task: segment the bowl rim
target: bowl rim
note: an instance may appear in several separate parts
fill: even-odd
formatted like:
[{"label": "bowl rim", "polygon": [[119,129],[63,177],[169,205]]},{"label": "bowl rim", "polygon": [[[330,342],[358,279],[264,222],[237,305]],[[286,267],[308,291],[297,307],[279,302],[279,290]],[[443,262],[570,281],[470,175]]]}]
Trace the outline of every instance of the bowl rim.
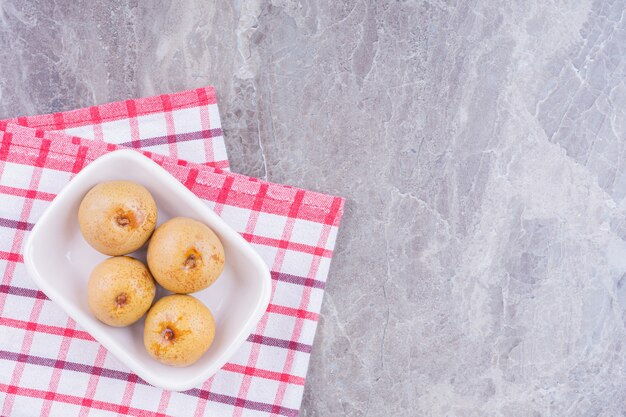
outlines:
[{"label": "bowl rim", "polygon": [[[271,294],[271,275],[269,269],[259,254],[245,239],[210,208],[196,195],[165,169],[149,158],[138,151],[127,149],[123,149],[110,152],[98,158],[87,165],[69,181],[46,208],[29,234],[23,248],[23,259],[28,274],[44,293],[112,354],[133,372],[153,386],[174,391],[184,391],[198,386],[224,366],[252,332],[268,308]],[[39,272],[33,252],[33,243],[39,234],[40,230],[50,219],[57,206],[63,204],[71,190],[82,185],[90,175],[100,167],[118,159],[122,160],[126,159],[141,167],[157,178],[158,182],[165,181],[168,186],[175,189],[177,198],[185,198],[196,210],[200,211],[230,234],[237,247],[244,251],[256,270],[260,272],[261,284],[261,291],[252,312],[224,353],[211,363],[202,371],[185,381],[177,381],[167,377],[158,375],[142,365],[131,355],[117,344],[110,343],[108,339],[101,340],[99,329],[92,327],[91,323],[93,319],[71,303],[46,279]]]}]

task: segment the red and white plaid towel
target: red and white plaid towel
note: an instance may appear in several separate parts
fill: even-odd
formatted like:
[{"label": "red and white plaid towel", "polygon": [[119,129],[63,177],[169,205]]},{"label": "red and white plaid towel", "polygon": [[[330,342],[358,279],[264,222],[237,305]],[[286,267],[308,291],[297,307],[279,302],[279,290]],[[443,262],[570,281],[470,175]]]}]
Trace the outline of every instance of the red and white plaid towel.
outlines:
[{"label": "red and white plaid towel", "polygon": [[48,131],[61,131],[73,136],[89,139],[94,139],[161,154],[188,161],[228,170],[229,165],[223,138],[215,91],[213,86],[170,94],[111,103],[60,113],[15,118],[0,121],[0,126],[12,123]]},{"label": "red and white plaid towel", "polygon": [[[2,416],[110,416],[119,415],[148,416],[296,416],[301,402],[310,352],[343,205],[341,198],[270,183],[224,171],[228,166],[212,88],[106,105],[61,114],[18,119],[21,126],[0,122],[0,273],[2,277],[0,292],[0,412]],[[152,150],[145,153],[180,180],[250,242],[270,267],[273,279],[271,304],[254,332],[225,367],[201,386],[182,393],[166,391],[148,385],[115,359],[37,288],[26,273],[22,260],[22,245],[29,231],[52,199],[83,166],[120,145],[78,138],[77,134]],[[193,163],[157,153],[164,154],[196,159]],[[128,132],[128,136],[117,135],[118,130]]]}]

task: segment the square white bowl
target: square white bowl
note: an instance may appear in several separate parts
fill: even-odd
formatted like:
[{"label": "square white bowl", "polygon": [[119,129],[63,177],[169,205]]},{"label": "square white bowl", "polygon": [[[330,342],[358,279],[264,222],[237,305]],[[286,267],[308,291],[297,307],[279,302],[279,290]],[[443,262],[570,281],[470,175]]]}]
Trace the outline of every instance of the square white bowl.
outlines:
[{"label": "square white bowl", "polygon": [[[133,150],[118,150],[98,158],[75,176],[50,204],[32,230],[24,248],[24,259],[28,272],[43,292],[115,356],[149,384],[166,389],[179,391],[189,389],[201,384],[221,368],[251,333],[268,307],[271,290],[271,278],[267,266],[247,241],[228,225],[201,200],[164,169],[148,158]],[[77,220],[78,207],[85,194],[98,183],[112,180],[129,180],[142,184],[151,192],[158,206],[158,224],[177,216],[191,217],[207,224],[220,238],[224,246],[226,263],[224,270],[215,283],[205,290],[191,294],[206,304],[214,315],[216,326],[215,339],[209,350],[193,365],[182,368],[171,367],[160,363],[149,356],[143,345],[143,318],[130,327],[118,328],[111,327],[97,320],[90,311],[87,302],[87,281],[94,266],[108,257],[94,250],[83,238]],[[145,248],[129,255],[145,261]],[[157,293],[157,299],[168,293],[161,288]]]}]

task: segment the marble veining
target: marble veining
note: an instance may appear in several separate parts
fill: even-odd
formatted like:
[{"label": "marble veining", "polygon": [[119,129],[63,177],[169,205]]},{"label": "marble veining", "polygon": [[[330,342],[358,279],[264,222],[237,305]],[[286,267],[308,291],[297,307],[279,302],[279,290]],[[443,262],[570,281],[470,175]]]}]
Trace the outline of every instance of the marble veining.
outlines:
[{"label": "marble veining", "polygon": [[67,0],[0,1],[0,117],[34,114],[214,84],[218,91],[228,152],[235,172],[341,195],[348,199],[312,356],[301,416],[614,416],[626,414],[626,82],[626,1],[618,0],[525,1],[471,0],[394,1],[352,0],[121,1],[93,2],[89,7]]}]

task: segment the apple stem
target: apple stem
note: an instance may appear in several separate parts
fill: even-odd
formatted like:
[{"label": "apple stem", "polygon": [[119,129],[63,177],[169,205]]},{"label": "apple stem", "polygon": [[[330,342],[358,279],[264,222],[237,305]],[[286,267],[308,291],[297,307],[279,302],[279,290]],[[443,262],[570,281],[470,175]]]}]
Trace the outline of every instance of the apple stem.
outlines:
[{"label": "apple stem", "polygon": [[168,328],[166,328],[162,333],[162,337],[167,341],[171,341],[174,337],[174,333],[172,329]]}]

